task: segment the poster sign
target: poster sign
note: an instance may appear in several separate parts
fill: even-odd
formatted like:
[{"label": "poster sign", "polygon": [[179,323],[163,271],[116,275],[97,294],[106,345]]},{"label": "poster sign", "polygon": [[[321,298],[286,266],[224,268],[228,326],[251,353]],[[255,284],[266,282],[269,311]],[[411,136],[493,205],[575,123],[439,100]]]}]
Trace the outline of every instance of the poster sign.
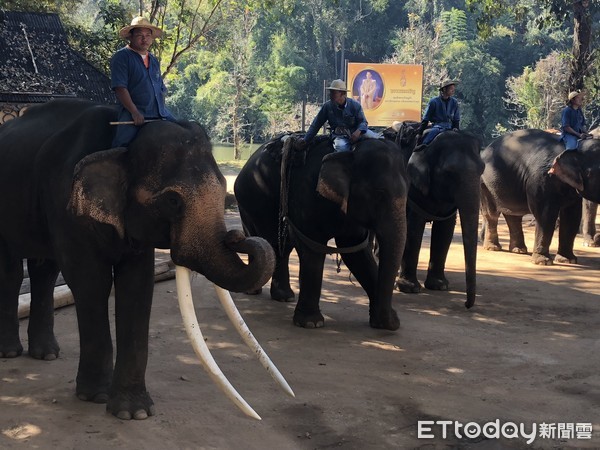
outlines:
[{"label": "poster sign", "polygon": [[423,82],[423,65],[393,64],[348,63],[347,68],[347,75],[349,94],[362,105],[369,126],[390,127],[394,121],[421,121],[421,117]]}]

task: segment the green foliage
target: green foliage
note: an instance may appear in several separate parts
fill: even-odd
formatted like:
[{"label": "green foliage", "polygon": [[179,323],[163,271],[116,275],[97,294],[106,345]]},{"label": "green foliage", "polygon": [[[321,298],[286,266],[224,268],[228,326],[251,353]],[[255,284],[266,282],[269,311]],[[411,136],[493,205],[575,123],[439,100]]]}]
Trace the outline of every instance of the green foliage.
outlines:
[{"label": "green foliage", "polygon": [[457,41],[465,41],[468,39],[467,22],[467,17],[465,12],[455,8],[453,8],[449,11],[443,11],[440,16],[441,30],[441,36],[440,38],[442,45],[447,45]]}]

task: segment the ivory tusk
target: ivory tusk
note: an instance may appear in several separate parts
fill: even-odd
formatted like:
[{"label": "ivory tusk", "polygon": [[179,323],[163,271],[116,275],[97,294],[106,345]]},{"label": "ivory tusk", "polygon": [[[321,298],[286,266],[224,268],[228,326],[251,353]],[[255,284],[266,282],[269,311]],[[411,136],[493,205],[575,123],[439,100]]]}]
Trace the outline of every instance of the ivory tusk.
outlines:
[{"label": "ivory tusk", "polygon": [[246,324],[235,304],[229,292],[215,284],[214,286],[220,301],[228,317],[243,340],[254,353],[263,366],[271,376],[288,395],[295,398],[295,394],[283,376],[268,356],[254,336]]},{"label": "ivory tusk", "polygon": [[210,377],[229,398],[247,415],[256,419],[261,420],[261,418],[239,394],[227,379],[216,363],[209,350],[205,342],[197,320],[192,299],[189,269],[181,266],[176,266],[176,282],[178,294],[178,299],[184,324],[187,334],[191,341],[195,352],[199,358]]}]

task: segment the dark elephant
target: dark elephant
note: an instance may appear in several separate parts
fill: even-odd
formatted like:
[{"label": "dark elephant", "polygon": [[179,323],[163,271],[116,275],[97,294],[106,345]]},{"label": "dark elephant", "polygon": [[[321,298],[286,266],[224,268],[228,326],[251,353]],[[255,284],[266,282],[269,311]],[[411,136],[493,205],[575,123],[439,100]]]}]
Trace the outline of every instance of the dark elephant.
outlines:
[{"label": "dark elephant", "polygon": [[[271,283],[270,292],[272,299],[289,302],[295,298],[290,286],[288,262],[291,249],[296,248],[300,264],[300,289],[293,319],[294,324],[308,328],[322,327],[325,321],[319,306],[326,247],[328,240],[334,237],[343,261],[367,293],[370,301],[369,313],[371,327],[393,330],[399,328],[399,320],[391,305],[395,277],[404,247],[406,235],[405,211],[407,191],[406,173],[402,157],[394,141],[370,139],[357,142],[353,151],[333,153],[329,139],[315,140],[307,150],[298,149],[295,138],[291,137],[283,144],[280,139],[275,139],[258,149],[249,159],[238,176],[234,187],[243,224],[248,234],[263,237],[268,240],[276,251],[276,264]],[[379,266],[375,261],[369,232],[373,233],[380,245]],[[289,172],[281,169],[282,155],[293,154],[296,162],[289,165]],[[280,225],[287,225],[291,235],[284,234]]]},{"label": "dark elephant", "polygon": [[[211,144],[205,130],[193,122],[155,122],[145,125],[128,148],[110,148],[115,128],[108,123],[118,117],[115,109],[82,101],[64,100],[31,107],[23,116],[0,126],[0,209],[3,213],[0,223],[0,357],[15,357],[22,354],[17,313],[18,294],[23,276],[23,259],[27,259],[31,286],[31,308],[28,331],[29,355],[41,359],[55,359],[60,352],[53,330],[53,286],[60,270],[74,295],[80,338],[80,356],[75,392],[80,399],[107,404],[107,410],[122,419],[142,419],[154,413],[153,402],[144,385],[148,351],[148,330],[153,290],[154,248],[170,248],[172,260],[177,264],[203,274],[216,284],[233,291],[244,291],[262,286],[272,273],[274,258],[271,248],[263,239],[246,239],[241,231],[226,231],[224,220],[225,181],[213,157]],[[108,312],[108,299],[114,282],[115,291],[117,355],[113,369],[113,351]],[[249,254],[252,261],[248,266],[238,256],[238,252]]]},{"label": "dark elephant", "polygon": [[582,225],[583,245],[589,247],[600,247],[600,233],[597,233],[596,220],[598,204],[589,200],[583,199],[582,216]]},{"label": "dark elephant", "polygon": [[403,292],[411,293],[420,292],[421,286],[417,278],[417,266],[426,222],[432,222],[430,249],[430,257],[425,285],[428,290],[448,290],[449,284],[445,274],[445,263],[453,236],[456,223],[456,213],[460,213],[460,220],[465,259],[466,292],[467,296],[465,304],[468,309],[475,303],[476,289],[476,260],[477,256],[480,195],[480,177],[484,166],[479,154],[481,145],[479,138],[465,132],[447,131],[439,135],[424,149],[414,152],[418,123],[404,122],[400,126],[396,139],[406,159],[410,185],[407,208],[407,221],[408,225],[407,240],[398,281],[398,288]]},{"label": "dark elephant", "polygon": [[[501,250],[498,238],[497,228],[499,213],[503,214],[508,225],[510,236],[509,251],[517,253],[527,253],[522,227],[522,216],[531,213],[535,217],[536,227],[532,259],[535,264],[548,265],[553,263],[549,250],[557,219],[560,219],[558,252],[554,260],[563,263],[576,263],[577,259],[573,252],[574,241],[580,225],[582,206],[581,196],[595,202],[600,201],[600,141],[595,139],[583,141],[578,151],[565,152],[563,144],[553,135],[542,130],[528,129],[507,134],[494,141],[482,152],[485,168],[482,178],[482,211],[485,223],[484,248],[490,250]],[[549,170],[557,157],[554,173],[550,175]]]}]

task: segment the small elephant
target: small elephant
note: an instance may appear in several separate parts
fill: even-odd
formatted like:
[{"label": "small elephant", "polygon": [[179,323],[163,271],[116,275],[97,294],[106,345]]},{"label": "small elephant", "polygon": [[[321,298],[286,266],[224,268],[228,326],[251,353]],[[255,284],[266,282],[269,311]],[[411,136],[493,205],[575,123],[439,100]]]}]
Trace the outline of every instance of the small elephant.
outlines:
[{"label": "small elephant", "polygon": [[[324,321],[319,305],[325,256],[329,239],[334,237],[343,261],[367,293],[370,301],[370,325],[374,328],[396,330],[399,326],[399,320],[391,305],[395,277],[398,270],[406,238],[406,218],[407,178],[402,155],[393,141],[372,139],[360,140],[352,151],[333,153],[329,139],[313,141],[310,147],[304,151],[295,144],[295,140],[292,136],[283,144],[280,139],[275,139],[258,149],[249,159],[237,177],[234,188],[243,224],[248,235],[263,237],[272,244],[276,254],[276,264],[271,283],[270,291],[272,299],[289,302],[295,298],[289,282],[289,254],[295,247],[300,263],[300,291],[293,319],[295,325],[307,328],[323,327]],[[369,232],[374,234],[379,244],[379,266],[375,261]],[[282,155],[293,153],[297,162],[282,167]],[[285,234],[285,225],[289,227],[290,233]]]},{"label": "small elephant", "polygon": [[444,272],[446,260],[454,232],[456,221],[456,213],[460,213],[460,220],[465,259],[466,292],[467,296],[465,304],[468,309],[474,305],[476,293],[476,267],[480,196],[480,179],[484,166],[479,153],[481,145],[479,138],[466,132],[446,131],[437,136],[432,142],[423,149],[413,152],[416,143],[418,123],[405,122],[400,124],[396,139],[407,161],[407,168],[410,181],[407,210],[408,229],[406,246],[397,285],[402,292],[413,293],[420,293],[421,286],[417,278],[417,268],[422,240],[426,222],[432,222],[430,251],[430,257],[425,287],[432,290],[448,290],[449,284]]},{"label": "small elephant", "polygon": [[[107,404],[107,411],[123,419],[143,419],[154,413],[153,402],[144,384],[148,352],[148,330],[154,283],[154,248],[170,248],[174,264],[197,271],[225,289],[239,292],[263,286],[273,272],[274,256],[269,244],[259,238],[246,239],[241,231],[226,231],[224,219],[225,180],[214,159],[209,138],[202,127],[192,122],[155,122],[144,125],[128,148],[110,148],[115,128],[108,123],[117,119],[117,109],[84,101],[60,100],[29,108],[24,115],[0,127],[0,235],[0,357],[16,357],[22,354],[17,311],[19,288],[23,278],[23,259],[27,259],[31,288],[31,308],[28,331],[29,355],[39,359],[55,359],[60,353],[53,329],[53,286],[60,270],[74,296],[80,336],[80,355],[75,394],[82,400]],[[109,323],[108,300],[114,282],[116,305],[116,362],[113,368],[113,349]],[[249,253],[251,261],[247,266],[237,252]]]},{"label": "small elephant", "polygon": [[[582,197],[595,202],[600,201],[600,140],[584,140],[577,151],[565,151],[562,143],[553,135],[542,130],[528,129],[507,134],[494,141],[482,152],[485,168],[482,178],[482,210],[485,230],[483,247],[488,250],[501,250],[497,229],[499,213],[504,214],[510,233],[509,251],[517,253],[527,253],[522,227],[522,217],[530,213],[534,215],[536,226],[534,248],[532,254],[533,263],[541,265],[553,264],[549,249],[557,221],[560,218],[558,251],[554,261],[564,263],[578,263],[573,251],[574,241],[580,226],[582,210]],[[555,159],[553,173],[549,173]]]}]

